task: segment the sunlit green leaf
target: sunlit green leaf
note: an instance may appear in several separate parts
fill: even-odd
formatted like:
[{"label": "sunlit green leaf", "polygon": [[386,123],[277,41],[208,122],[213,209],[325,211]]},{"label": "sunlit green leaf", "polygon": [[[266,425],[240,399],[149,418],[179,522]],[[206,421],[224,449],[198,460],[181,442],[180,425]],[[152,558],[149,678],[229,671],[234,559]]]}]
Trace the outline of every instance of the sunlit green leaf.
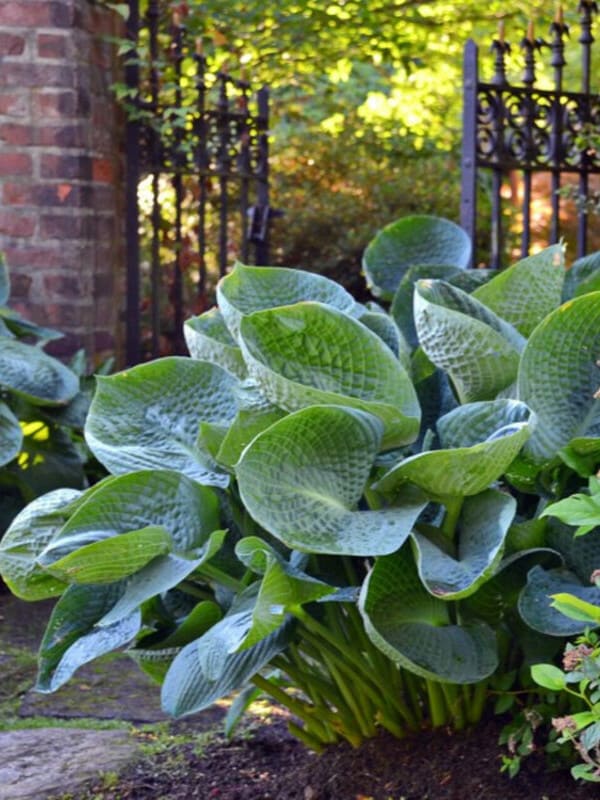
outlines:
[{"label": "sunlit green leaf", "polygon": [[211,362],[227,370],[239,378],[245,378],[246,369],[242,355],[238,346],[229,331],[220,312],[216,307],[201,315],[187,320],[184,324],[184,335],[189,352],[194,359]]},{"label": "sunlit green leaf", "polygon": [[[502,475],[531,434],[533,419],[528,408],[523,404],[504,400],[487,403],[475,403],[462,406],[446,415],[440,423],[442,436],[445,435],[449,444],[457,444],[463,440],[466,446],[457,446],[447,449],[428,451],[406,458],[384,475],[375,485],[376,490],[392,496],[407,481],[419,486],[433,497],[471,495],[481,492]],[[469,427],[470,418],[474,424]]]},{"label": "sunlit green leaf", "polygon": [[416,215],[403,218],[392,223],[379,232],[366,249],[363,258],[363,267],[369,287],[374,294],[387,300],[391,300],[405,273],[411,266],[436,265],[447,265],[460,268],[467,268],[471,255],[471,245],[467,234],[456,224],[441,218],[424,215]]},{"label": "sunlit green leaf", "polygon": [[322,303],[347,314],[358,315],[360,310],[351,295],[340,285],[319,274],[305,271],[278,267],[250,267],[237,262],[234,269],[220,281],[217,287],[217,298],[219,309],[234,339],[238,339],[240,326],[242,318],[254,312],[307,301]]},{"label": "sunlit green leaf", "polygon": [[200,422],[228,425],[234,418],[237,408],[234,391],[239,382],[231,374],[212,364],[179,357],[168,357],[135,367],[109,377],[99,377],[97,390],[89,412],[85,433],[88,444],[98,459],[113,473],[120,474],[148,468],[177,470],[205,484],[227,486],[229,477],[221,471],[207,452],[199,446],[198,435]]},{"label": "sunlit green leaf", "polygon": [[122,592],[122,584],[116,583],[102,586],[92,585],[73,585],[68,588],[55,606],[51,616],[40,648],[38,676],[36,690],[44,692],[53,692],[65,683],[80,666],[130,642],[139,630],[141,619],[138,611],[110,626],[97,627],[96,623],[114,604]]},{"label": "sunlit green leaf", "polygon": [[600,384],[600,368],[597,363],[600,350],[600,291],[569,301],[547,316],[532,333],[522,356],[518,377],[518,396],[537,414],[538,424],[525,449],[534,459],[540,461],[555,455],[557,451],[575,437],[580,437],[600,421],[600,400],[596,397]]},{"label": "sunlit green leaf", "polygon": [[494,399],[499,392],[509,386],[516,379],[520,354],[524,341],[518,332],[469,295],[443,281],[421,280],[415,285],[414,302],[414,318],[420,344],[431,361],[450,375],[461,403]]},{"label": "sunlit green leaf", "polygon": [[462,598],[474,593],[483,582],[493,574],[501,558],[504,540],[516,509],[516,503],[513,498],[494,490],[488,490],[480,494],[466,499],[458,522],[453,552],[448,553],[424,534],[416,532],[411,535],[415,545],[417,568],[424,585],[430,593],[445,600]]},{"label": "sunlit green leaf", "polygon": [[63,526],[68,518],[70,504],[80,496],[81,492],[70,489],[60,489],[38,498],[17,515],[0,542],[0,573],[5,583],[16,596],[26,600],[38,600],[59,595],[66,588],[64,583],[40,568],[37,558]]},{"label": "sunlit green leaf", "polygon": [[13,460],[18,454],[21,448],[23,437],[22,431],[17,418],[5,403],[0,402],[0,466],[6,464]]},{"label": "sunlit green leaf", "polygon": [[410,495],[404,506],[374,511],[356,510],[380,444],[382,425],[376,418],[353,409],[329,406],[314,406],[289,415],[273,425],[257,437],[244,452],[236,470],[241,496],[249,512],[263,527],[290,547],[303,551],[352,555],[369,555],[393,552],[406,540],[417,517],[428,501],[418,494]]},{"label": "sunlit green leaf", "polygon": [[0,340],[0,387],[17,393],[35,405],[58,405],[65,404],[75,396],[79,390],[79,379],[75,374],[56,359],[48,355],[38,348],[3,336]]},{"label": "sunlit green leaf", "polygon": [[497,666],[496,641],[492,629],[482,623],[451,624],[449,604],[432,596],[422,585],[411,556],[410,549],[405,547],[398,553],[378,559],[361,591],[360,606],[367,634],[373,642],[383,653],[406,669],[425,678],[456,683],[468,683],[477,682],[493,673]]},{"label": "sunlit green leaf", "polygon": [[418,431],[420,412],[415,391],[405,369],[378,337],[359,322],[330,307],[315,303],[303,303],[297,305],[259,312],[243,319],[240,330],[242,351],[251,377],[255,379],[264,395],[274,404],[291,412],[313,404],[329,404],[349,406],[367,411],[379,417],[384,424],[383,448],[389,448],[413,441]]},{"label": "sunlit green leaf", "polygon": [[529,336],[535,327],[552,311],[560,305],[563,286],[565,278],[564,244],[555,244],[536,254],[523,259],[500,273],[490,281],[474,291],[472,296],[481,302],[503,319],[510,323],[524,336]]}]

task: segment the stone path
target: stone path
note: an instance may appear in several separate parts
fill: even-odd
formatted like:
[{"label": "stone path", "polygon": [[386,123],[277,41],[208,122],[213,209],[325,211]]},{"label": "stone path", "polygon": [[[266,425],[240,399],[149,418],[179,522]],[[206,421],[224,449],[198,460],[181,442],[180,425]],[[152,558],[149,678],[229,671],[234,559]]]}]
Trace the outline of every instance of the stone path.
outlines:
[{"label": "stone path", "polygon": [[2,755],[0,766],[0,800],[44,800],[49,797],[75,791],[89,780],[96,778],[102,773],[116,771],[125,766],[138,756],[138,747],[126,731],[110,730],[101,731],[72,728],[43,728],[8,731],[0,734],[0,751]]},{"label": "stone path", "polygon": [[[4,705],[11,703],[9,712],[21,718],[18,729],[0,731],[0,800],[45,800],[68,793],[75,795],[89,781],[107,772],[116,772],[139,756],[139,746],[127,723],[155,723],[169,720],[160,709],[159,689],[127,656],[120,655],[98,660],[80,669],[68,684],[53,694],[40,694],[32,690],[35,673],[34,657],[51,609],[51,603],[27,604],[0,592],[0,718]],[[76,720],[81,718],[124,721],[123,729],[100,730],[76,727],[56,727],[52,720]],[[175,732],[195,733],[214,727],[218,714],[208,712],[172,725]],[[48,727],[40,728],[39,717],[49,718]],[[35,727],[23,728],[29,719],[35,718]]]}]

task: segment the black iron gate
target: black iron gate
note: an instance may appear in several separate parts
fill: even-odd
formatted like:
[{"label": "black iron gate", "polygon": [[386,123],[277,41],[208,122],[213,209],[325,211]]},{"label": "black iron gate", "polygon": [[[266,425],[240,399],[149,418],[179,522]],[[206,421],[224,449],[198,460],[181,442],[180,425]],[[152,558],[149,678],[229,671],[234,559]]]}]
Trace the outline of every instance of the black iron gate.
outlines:
[{"label": "black iron gate", "polygon": [[[521,252],[523,257],[529,253],[531,234],[532,175],[537,172],[548,172],[551,177],[551,218],[550,243],[560,239],[561,181],[564,174],[576,174],[578,182],[578,205],[577,256],[585,255],[588,238],[588,215],[585,200],[589,195],[589,176],[600,173],[600,95],[591,93],[591,70],[592,22],[597,9],[596,1],[580,1],[581,92],[563,91],[563,78],[565,41],[568,31],[560,6],[550,30],[551,41],[547,43],[535,37],[532,24],[520,44],[524,65],[521,86],[509,85],[506,73],[506,57],[511,48],[505,38],[503,23],[491,47],[494,53],[494,74],[489,82],[480,81],[478,71],[478,48],[472,40],[467,43],[464,56],[464,91],[461,224],[475,242],[477,229],[477,181],[479,169],[491,170],[491,194],[492,238],[489,265],[495,268],[501,266],[503,243],[501,189],[508,175],[516,172],[522,176],[522,223]],[[553,89],[545,90],[536,87],[536,60],[540,51],[546,48],[550,51],[550,63],[553,70]]]},{"label": "black iron gate", "polygon": [[207,309],[213,283],[236,257],[246,263],[269,264],[269,176],[268,153],[269,99],[268,88],[262,88],[253,96],[245,76],[233,77],[224,66],[218,71],[211,70],[200,40],[190,35],[180,14],[171,12],[167,3],[149,0],[146,13],[140,17],[139,0],[129,0],[128,38],[136,45],[127,55],[125,100],[129,107],[126,143],[126,206],[127,278],[126,358],[129,364],[166,352],[185,352],[182,330],[185,316]]}]

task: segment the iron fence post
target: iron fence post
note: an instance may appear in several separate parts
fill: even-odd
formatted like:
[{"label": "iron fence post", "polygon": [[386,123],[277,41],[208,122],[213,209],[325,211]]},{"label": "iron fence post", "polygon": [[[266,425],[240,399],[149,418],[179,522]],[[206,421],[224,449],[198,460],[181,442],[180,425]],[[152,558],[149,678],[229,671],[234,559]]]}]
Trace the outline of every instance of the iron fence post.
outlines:
[{"label": "iron fence post", "polygon": [[472,243],[471,266],[475,264],[476,244],[477,188],[477,95],[478,73],[478,49],[476,43],[470,38],[465,45],[463,60],[463,130],[461,172],[461,192],[460,215],[461,226],[468,234]]},{"label": "iron fence post", "polygon": [[[125,142],[125,201],[126,205],[125,224],[126,256],[126,318],[125,322],[126,336],[126,365],[133,365],[139,362],[141,353],[140,348],[140,279],[138,222],[139,218],[138,199],[138,187],[140,172],[140,156],[139,147],[140,125],[138,120],[129,113],[126,120]],[[132,102],[137,102],[137,93],[139,89],[139,73],[137,49],[139,26],[139,0],[129,0],[129,14],[126,24],[126,37],[132,41],[132,48],[127,58],[125,69],[125,84],[135,98]]]}]

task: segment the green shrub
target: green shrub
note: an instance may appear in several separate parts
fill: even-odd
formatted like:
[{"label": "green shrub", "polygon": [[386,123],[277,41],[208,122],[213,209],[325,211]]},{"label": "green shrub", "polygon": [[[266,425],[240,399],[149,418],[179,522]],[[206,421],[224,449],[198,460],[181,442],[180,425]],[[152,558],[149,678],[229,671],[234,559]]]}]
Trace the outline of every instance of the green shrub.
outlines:
[{"label": "green shrub", "polygon": [[577,585],[600,540],[589,533],[585,548],[538,514],[547,497],[560,498],[581,486],[596,469],[600,324],[600,293],[583,294],[562,304],[565,276],[563,248],[558,244],[499,273],[465,270],[470,251],[463,232],[452,223],[426,216],[386,226],[365,253],[364,268],[375,293],[391,299],[391,312],[358,303],[342,287],[322,276],[283,268],[237,266],[218,286],[218,308],[186,323],[186,339],[193,358],[168,357],[100,379],[85,427],[87,445],[113,475],[86,491],[62,489],[38,499],[16,518],[0,547],[0,570],[13,593],[30,600],[61,595],[41,645],[38,689],[55,691],[85,662],[121,646],[162,685],[163,707],[176,715],[194,712],[239,689],[229,725],[259,689],[291,708],[300,722],[291,729],[315,750],[343,737],[356,746],[383,726],[398,736],[427,724],[460,727],[477,721],[499,692],[518,691],[522,667],[558,651],[565,637],[582,629],[549,605],[548,588]]}]

